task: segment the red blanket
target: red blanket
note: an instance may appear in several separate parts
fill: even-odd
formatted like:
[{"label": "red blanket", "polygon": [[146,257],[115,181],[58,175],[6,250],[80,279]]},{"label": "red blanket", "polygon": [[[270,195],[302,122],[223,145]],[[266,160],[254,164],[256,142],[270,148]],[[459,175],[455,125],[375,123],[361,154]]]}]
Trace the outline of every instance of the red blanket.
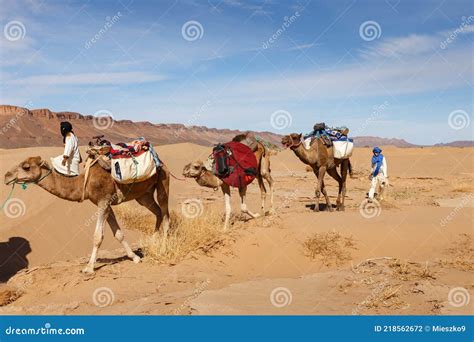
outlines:
[{"label": "red blanket", "polygon": [[[220,157],[224,157],[226,159],[226,163],[230,171],[227,176],[220,178],[228,185],[239,188],[249,184],[254,180],[258,172],[257,165],[257,161],[255,156],[251,149],[242,143],[232,141],[224,144],[226,150],[220,155],[214,155],[215,160]],[[217,165],[216,161],[216,174],[218,174]]]}]

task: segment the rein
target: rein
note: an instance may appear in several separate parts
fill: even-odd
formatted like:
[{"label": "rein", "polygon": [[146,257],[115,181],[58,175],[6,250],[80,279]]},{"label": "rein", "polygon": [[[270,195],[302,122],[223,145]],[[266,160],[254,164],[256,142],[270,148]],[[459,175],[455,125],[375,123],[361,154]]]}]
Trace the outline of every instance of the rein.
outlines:
[{"label": "rein", "polygon": [[179,178],[176,176],[170,171],[169,170],[170,175],[175,179],[179,181],[186,181],[186,178]]}]

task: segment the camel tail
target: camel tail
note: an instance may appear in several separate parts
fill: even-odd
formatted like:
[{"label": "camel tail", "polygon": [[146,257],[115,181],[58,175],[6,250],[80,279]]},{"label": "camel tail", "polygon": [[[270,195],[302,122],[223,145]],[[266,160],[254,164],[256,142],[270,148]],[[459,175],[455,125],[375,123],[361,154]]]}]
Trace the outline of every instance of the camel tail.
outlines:
[{"label": "camel tail", "polygon": [[354,178],[352,166],[349,158],[348,161],[348,167],[350,178]]}]

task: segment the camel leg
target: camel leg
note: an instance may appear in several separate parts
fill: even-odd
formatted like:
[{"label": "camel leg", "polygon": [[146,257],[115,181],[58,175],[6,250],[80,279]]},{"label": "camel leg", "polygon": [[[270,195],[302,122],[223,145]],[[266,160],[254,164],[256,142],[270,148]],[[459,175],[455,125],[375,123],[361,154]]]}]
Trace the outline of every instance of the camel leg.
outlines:
[{"label": "camel leg", "polygon": [[256,213],[252,213],[247,207],[245,200],[247,187],[245,186],[241,188],[239,188],[239,193],[241,200],[241,212],[247,214],[253,218],[256,218],[260,216],[260,214]]},{"label": "camel leg", "polygon": [[[345,183],[337,171],[337,168],[334,168],[327,170],[328,174],[338,182],[338,195],[336,203],[337,203],[337,210],[339,211],[343,211],[344,209],[344,205],[345,187]],[[342,202],[341,199],[341,195],[342,197]],[[347,175],[347,171],[346,169],[346,173]]]},{"label": "camel leg", "polygon": [[134,253],[125,239],[124,233],[122,231],[117,221],[114,213],[112,209],[113,208],[110,208],[110,212],[107,218],[107,221],[111,229],[114,236],[123,246],[128,257],[134,261],[132,262],[139,263],[141,258]]},{"label": "camel leg", "polygon": [[225,213],[224,230],[225,232],[228,228],[230,219],[231,211],[231,201],[230,188],[227,184],[223,183],[221,186],[222,191],[224,195],[225,207]]},{"label": "camel leg", "polygon": [[268,157],[266,153],[262,161],[261,170],[261,174],[262,178],[266,180],[269,185],[270,193],[270,204],[271,206],[270,213],[274,213],[274,190],[273,186],[274,182],[272,177],[271,175],[270,166],[270,162],[269,155]]},{"label": "camel leg", "polygon": [[[170,181],[169,172],[163,169],[159,172],[163,172],[165,176],[161,179],[159,181],[156,185],[157,198],[159,206],[161,210],[162,215],[163,231],[165,238],[167,234],[170,227],[169,202],[169,189]],[[160,227],[158,225],[157,229]]]},{"label": "camel leg", "polygon": [[326,210],[330,212],[334,211],[333,210],[331,205],[330,202],[326,189],[325,185],[324,180],[322,180],[321,185],[321,191],[323,194],[325,198],[327,205],[327,206]]},{"label": "camel leg", "polygon": [[257,177],[258,184],[260,189],[261,199],[261,212],[264,216],[265,212],[265,208],[266,194],[266,190],[265,185],[262,178],[261,174],[258,174]]},{"label": "camel leg", "polygon": [[86,267],[82,271],[83,273],[90,274],[94,273],[94,266],[97,256],[98,251],[103,240],[103,236],[104,226],[110,211],[110,206],[109,202],[105,201],[106,202],[100,202],[98,206],[98,215],[93,240],[93,247],[90,259]]},{"label": "camel leg", "polygon": [[146,194],[136,199],[137,202],[151,211],[156,217],[155,231],[158,231],[161,224],[163,218],[162,216],[162,212],[159,206],[155,201],[153,193],[146,193]]},{"label": "camel leg", "polygon": [[320,193],[319,190],[319,186],[318,171],[314,169],[313,170],[317,179],[315,193],[315,205],[314,210],[315,212],[319,212],[319,197]]},{"label": "camel leg", "polygon": [[341,200],[340,205],[337,210],[344,211],[345,209],[345,198],[346,192],[347,176],[349,171],[350,173],[350,162],[348,159],[346,163],[346,161],[342,163],[341,168],[341,172],[342,192],[341,196],[342,196]]},{"label": "camel leg", "polygon": [[332,208],[329,197],[328,197],[325,189],[324,188],[324,177],[326,172],[326,168],[327,167],[323,166],[319,168],[318,173],[318,186],[316,191],[316,195],[318,204],[319,206],[319,201],[320,193],[322,192],[325,198],[326,202],[326,210],[328,211],[332,211]]}]

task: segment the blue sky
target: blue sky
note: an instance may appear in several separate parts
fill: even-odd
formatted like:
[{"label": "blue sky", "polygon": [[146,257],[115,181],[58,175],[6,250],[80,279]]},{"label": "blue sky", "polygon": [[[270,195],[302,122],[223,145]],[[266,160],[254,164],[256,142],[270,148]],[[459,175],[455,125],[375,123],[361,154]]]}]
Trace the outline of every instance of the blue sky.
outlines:
[{"label": "blue sky", "polygon": [[234,0],[140,1],[136,0],[104,1],[17,1],[1,0],[0,22],[4,30],[0,38],[1,70],[0,103],[62,111],[75,111],[86,114],[108,111],[117,119],[147,120],[156,123],[180,123],[213,127],[263,130],[281,133],[309,131],[315,122],[323,121],[333,126],[346,125],[357,135],[366,135],[403,138],[415,143],[429,144],[439,142],[473,139],[473,108],[474,6],[472,1],[401,1],[397,0],[377,1],[253,1]]}]

